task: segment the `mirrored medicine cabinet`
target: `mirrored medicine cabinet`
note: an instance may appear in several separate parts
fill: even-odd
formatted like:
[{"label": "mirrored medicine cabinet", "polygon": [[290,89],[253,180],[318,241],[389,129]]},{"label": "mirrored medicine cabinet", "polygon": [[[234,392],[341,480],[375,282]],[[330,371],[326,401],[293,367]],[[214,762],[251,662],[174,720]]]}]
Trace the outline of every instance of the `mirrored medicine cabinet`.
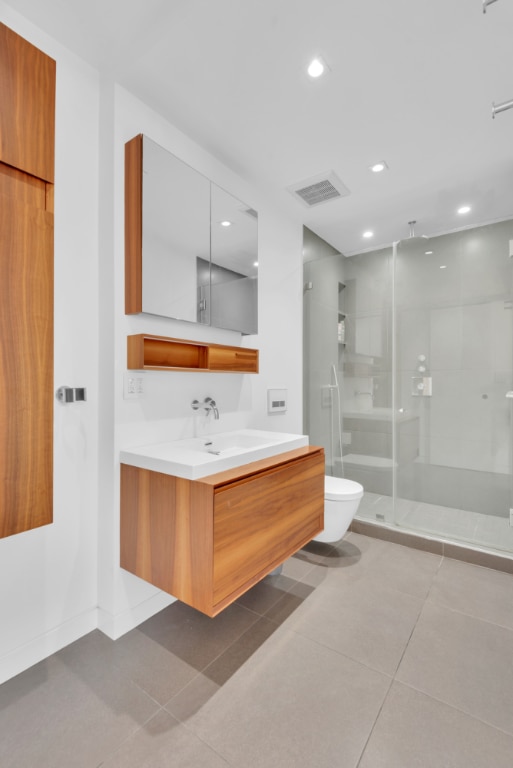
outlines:
[{"label": "mirrored medicine cabinet", "polygon": [[258,217],[255,211],[147,137],[139,134],[125,145],[125,310],[127,314],[145,313],[238,331],[244,334],[256,334],[258,329]]}]

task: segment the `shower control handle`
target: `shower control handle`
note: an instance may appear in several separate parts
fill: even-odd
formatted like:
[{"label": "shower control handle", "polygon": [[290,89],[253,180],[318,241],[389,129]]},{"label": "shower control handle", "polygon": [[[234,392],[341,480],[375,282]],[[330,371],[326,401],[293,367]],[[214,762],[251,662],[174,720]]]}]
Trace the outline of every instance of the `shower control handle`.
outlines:
[{"label": "shower control handle", "polygon": [[412,386],[411,395],[416,397],[420,396],[427,397],[432,397],[432,377],[420,376],[422,377],[412,377]]}]

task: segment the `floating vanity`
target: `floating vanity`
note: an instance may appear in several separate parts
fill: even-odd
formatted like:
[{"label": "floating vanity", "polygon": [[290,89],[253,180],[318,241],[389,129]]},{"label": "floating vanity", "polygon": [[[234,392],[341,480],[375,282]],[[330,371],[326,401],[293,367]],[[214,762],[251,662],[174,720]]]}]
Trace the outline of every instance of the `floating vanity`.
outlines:
[{"label": "floating vanity", "polygon": [[324,451],[321,447],[308,446],[308,437],[255,430],[233,432],[124,450],[121,455],[121,567],[210,616],[215,616],[319,533],[324,528]]}]

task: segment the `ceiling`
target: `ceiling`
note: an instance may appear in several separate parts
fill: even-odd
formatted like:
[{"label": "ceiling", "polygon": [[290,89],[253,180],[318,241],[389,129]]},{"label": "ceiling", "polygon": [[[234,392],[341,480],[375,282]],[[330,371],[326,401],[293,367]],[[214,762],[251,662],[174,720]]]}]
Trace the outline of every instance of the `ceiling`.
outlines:
[{"label": "ceiling", "polygon": [[[139,97],[239,174],[254,183],[346,256],[409,236],[408,221],[417,220],[416,233],[430,235],[513,217],[513,109],[491,118],[492,103],[513,100],[513,1],[496,0],[483,15],[482,0],[255,0],[78,0],[10,0],[7,4]],[[290,194],[288,187],[333,170],[348,188],[350,195],[309,208]],[[330,67],[329,75],[313,81],[304,73],[309,60],[320,53]],[[384,159],[390,168],[381,174],[370,173],[368,166]],[[465,202],[473,208],[464,218],[455,211]],[[361,239],[365,229],[374,231],[373,239]]]}]

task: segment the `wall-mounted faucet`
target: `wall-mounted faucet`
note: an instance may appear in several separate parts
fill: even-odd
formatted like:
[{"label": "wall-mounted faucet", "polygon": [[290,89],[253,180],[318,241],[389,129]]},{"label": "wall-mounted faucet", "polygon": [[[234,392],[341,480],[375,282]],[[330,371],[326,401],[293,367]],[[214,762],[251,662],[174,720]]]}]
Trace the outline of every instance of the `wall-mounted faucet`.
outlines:
[{"label": "wall-mounted faucet", "polygon": [[219,420],[219,412],[216,403],[214,399],[206,396],[202,404],[197,399],[193,400],[191,404],[192,409],[196,411],[200,408],[204,408],[208,415],[213,412],[215,420]]}]

